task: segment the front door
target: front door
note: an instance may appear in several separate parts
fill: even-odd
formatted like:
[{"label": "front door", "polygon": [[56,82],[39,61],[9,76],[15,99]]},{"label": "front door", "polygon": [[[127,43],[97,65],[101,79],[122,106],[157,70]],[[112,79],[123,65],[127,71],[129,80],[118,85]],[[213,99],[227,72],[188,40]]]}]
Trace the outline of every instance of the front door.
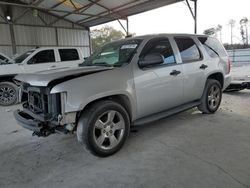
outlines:
[{"label": "front door", "polygon": [[177,106],[182,104],[183,96],[183,80],[182,65],[176,63],[175,56],[172,47],[168,38],[164,38],[160,37],[162,38],[153,39],[145,46],[140,56],[140,59],[144,57],[149,54],[160,53],[164,58],[164,63],[162,64],[142,69],[138,68],[138,71],[135,71],[135,83],[137,102],[138,109],[137,110],[138,118],[140,118],[148,115],[166,110]]},{"label": "front door", "polygon": [[58,62],[56,62],[55,55],[55,53],[53,49],[48,49],[50,50],[43,50],[36,53],[27,63],[22,66],[24,74],[25,73],[33,73],[37,72],[42,71],[53,69],[56,69],[58,66]]}]

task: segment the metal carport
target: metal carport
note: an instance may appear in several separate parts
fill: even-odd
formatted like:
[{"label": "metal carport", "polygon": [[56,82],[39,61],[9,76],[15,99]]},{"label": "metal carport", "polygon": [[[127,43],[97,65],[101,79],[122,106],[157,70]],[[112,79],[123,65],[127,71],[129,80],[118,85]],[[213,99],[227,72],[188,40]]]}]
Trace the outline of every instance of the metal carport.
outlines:
[{"label": "metal carport", "polygon": [[[14,0],[10,1],[6,0],[0,0],[0,34],[5,37],[0,40],[0,50],[3,51],[11,48],[13,54],[18,53],[35,46],[81,46],[84,50],[84,54],[88,55],[90,51],[89,27],[95,26],[101,24],[116,20],[118,20],[122,27],[128,34],[129,32],[128,16],[134,15],[140,13],[157,8],[183,1],[181,0],[100,0]],[[194,12],[188,0],[184,0],[189,8],[195,21],[195,34],[197,29],[196,23],[197,13],[197,0],[189,0],[194,2]],[[127,26],[124,27],[119,20],[121,19],[127,21]],[[33,36],[35,32],[37,34]]]}]

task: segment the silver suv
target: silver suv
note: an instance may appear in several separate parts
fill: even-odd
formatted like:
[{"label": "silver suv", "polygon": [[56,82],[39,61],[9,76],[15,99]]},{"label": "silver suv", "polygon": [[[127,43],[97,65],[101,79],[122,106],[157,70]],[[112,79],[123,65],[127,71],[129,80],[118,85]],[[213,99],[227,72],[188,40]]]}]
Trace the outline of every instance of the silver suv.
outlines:
[{"label": "silver suv", "polygon": [[96,155],[104,157],[116,153],[122,146],[130,133],[130,126],[148,123],[196,106],[202,113],[214,113],[219,108],[223,90],[230,84],[230,63],[226,51],[217,39],[203,35],[173,34],[162,34],[160,35],[151,35],[125,39],[107,44],[91,56],[78,68],[52,70],[33,74],[18,75],[15,79],[22,83],[22,91],[28,94],[28,101],[23,104],[23,110],[17,110],[14,114],[17,121],[22,126],[33,131],[35,135],[44,137],[57,132],[64,133],[71,133],[76,132],[78,140],[83,143],[86,149]]}]

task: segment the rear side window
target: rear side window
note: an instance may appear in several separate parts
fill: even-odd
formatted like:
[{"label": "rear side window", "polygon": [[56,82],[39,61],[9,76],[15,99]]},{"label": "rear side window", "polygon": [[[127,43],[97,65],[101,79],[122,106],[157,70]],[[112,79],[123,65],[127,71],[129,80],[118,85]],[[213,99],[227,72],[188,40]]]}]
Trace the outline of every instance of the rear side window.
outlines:
[{"label": "rear side window", "polygon": [[35,64],[44,63],[55,62],[55,59],[54,50],[45,50],[38,52],[29,62],[29,64]]},{"label": "rear side window", "polygon": [[219,41],[215,38],[209,37],[200,37],[198,38],[199,40],[202,44],[209,55],[210,57],[215,58],[219,56],[227,56],[227,55],[223,47]]},{"label": "rear side window", "polygon": [[179,49],[180,53],[183,63],[185,63],[195,61],[201,60],[202,58],[201,54],[196,44],[191,38],[179,37],[177,38],[175,38],[175,40]]},{"label": "rear side window", "polygon": [[75,49],[59,49],[59,53],[60,55],[61,61],[70,61],[79,60],[79,56],[77,50]]},{"label": "rear side window", "polygon": [[171,64],[176,63],[174,55],[173,50],[169,41],[167,38],[159,38],[161,39],[156,39],[152,40],[148,43],[146,47],[143,51],[141,56],[145,56],[149,54],[159,53],[164,56],[164,64]]}]

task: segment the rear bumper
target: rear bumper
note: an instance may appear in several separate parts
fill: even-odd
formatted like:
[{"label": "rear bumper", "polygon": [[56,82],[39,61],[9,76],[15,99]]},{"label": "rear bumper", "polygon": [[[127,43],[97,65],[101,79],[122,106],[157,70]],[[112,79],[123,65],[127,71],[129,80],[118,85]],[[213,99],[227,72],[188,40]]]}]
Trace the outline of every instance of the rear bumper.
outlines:
[{"label": "rear bumper", "polygon": [[226,91],[235,90],[237,90],[250,89],[250,82],[232,82],[226,89]]}]

